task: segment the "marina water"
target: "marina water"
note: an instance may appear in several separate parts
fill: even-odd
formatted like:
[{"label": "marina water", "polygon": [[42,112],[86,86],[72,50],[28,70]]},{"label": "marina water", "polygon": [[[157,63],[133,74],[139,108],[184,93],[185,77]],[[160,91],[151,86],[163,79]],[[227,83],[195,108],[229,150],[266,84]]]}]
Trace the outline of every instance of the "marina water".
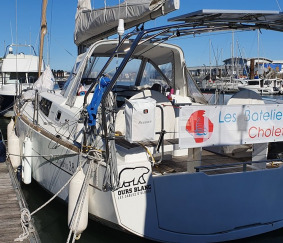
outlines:
[{"label": "marina water", "polygon": [[[57,199],[55,199],[49,204],[34,215],[35,224],[41,241],[43,243],[62,243],[67,241],[69,230],[67,223],[68,213],[68,208],[65,203]],[[89,220],[87,229],[82,234],[81,239],[75,242],[87,243],[91,242],[96,243],[108,243],[112,242],[125,243],[129,242],[142,243],[150,243],[151,241],[120,231],[110,228],[92,220]],[[41,187],[34,181],[29,185],[22,184],[22,188],[24,195],[29,207],[31,213],[51,198],[51,195]],[[230,242],[256,243],[283,243],[283,229],[278,230],[261,235],[244,239],[233,241]],[[4,136],[6,137],[6,127],[10,120],[10,119],[0,117],[0,128]],[[283,99],[283,96],[269,96],[265,98]],[[278,210],[281,210],[281,205],[278,205]],[[272,186],[272,182],[268,182]],[[201,211],[200,216],[201,218]]]}]

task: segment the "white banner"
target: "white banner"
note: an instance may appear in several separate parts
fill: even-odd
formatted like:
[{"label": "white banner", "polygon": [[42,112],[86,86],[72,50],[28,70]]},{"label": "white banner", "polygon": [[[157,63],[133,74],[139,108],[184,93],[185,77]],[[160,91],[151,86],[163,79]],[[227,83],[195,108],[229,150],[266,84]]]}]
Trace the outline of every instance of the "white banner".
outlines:
[{"label": "white banner", "polygon": [[272,142],[279,141],[283,141],[283,104],[269,104],[267,105],[240,105],[218,106],[185,106],[180,108],[179,127],[179,144],[180,148],[204,147],[208,146],[246,144]]}]

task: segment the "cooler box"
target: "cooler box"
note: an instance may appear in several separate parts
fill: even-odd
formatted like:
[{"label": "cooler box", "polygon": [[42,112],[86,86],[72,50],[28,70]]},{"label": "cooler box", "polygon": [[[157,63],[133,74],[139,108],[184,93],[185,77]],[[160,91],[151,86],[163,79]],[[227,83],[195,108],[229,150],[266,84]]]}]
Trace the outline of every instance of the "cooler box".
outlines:
[{"label": "cooler box", "polygon": [[154,140],[155,134],[155,116],[156,100],[149,97],[144,99],[140,99],[126,100],[125,111],[126,128],[125,139],[131,143],[152,140]]}]

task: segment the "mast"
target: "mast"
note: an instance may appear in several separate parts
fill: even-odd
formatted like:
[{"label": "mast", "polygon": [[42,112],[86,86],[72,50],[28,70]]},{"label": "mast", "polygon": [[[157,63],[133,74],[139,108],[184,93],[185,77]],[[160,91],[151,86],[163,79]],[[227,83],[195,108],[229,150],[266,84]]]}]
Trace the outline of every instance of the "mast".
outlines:
[{"label": "mast", "polygon": [[42,3],[42,8],[41,25],[40,42],[39,62],[38,71],[38,78],[41,74],[41,69],[42,63],[43,51],[44,41],[44,37],[47,31],[46,15],[46,11],[47,5],[48,0],[43,0]]}]

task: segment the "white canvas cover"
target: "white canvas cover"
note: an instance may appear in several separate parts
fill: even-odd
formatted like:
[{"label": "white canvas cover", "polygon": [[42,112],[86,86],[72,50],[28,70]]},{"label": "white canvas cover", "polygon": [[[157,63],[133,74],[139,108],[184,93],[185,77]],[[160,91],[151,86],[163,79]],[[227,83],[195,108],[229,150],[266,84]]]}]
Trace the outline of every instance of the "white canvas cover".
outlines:
[{"label": "white canvas cover", "polygon": [[45,70],[35,83],[34,82],[33,89],[35,90],[37,89],[40,93],[40,91],[53,90],[54,86],[55,79],[52,72],[50,68],[50,66],[47,66]]},{"label": "white canvas cover", "polygon": [[118,23],[119,19],[124,19],[125,29],[127,29],[173,11],[179,8],[179,0],[126,0],[119,5],[117,5],[99,9],[91,9],[90,0],[79,0],[78,5],[75,22],[74,41],[76,45],[79,45],[93,37],[95,41],[96,40],[105,38],[117,33]]},{"label": "white canvas cover", "polygon": [[145,99],[140,99],[126,100],[125,110],[126,130],[125,139],[131,143],[136,142],[140,142],[145,141],[154,140],[155,134],[155,114],[156,100],[149,97]]}]

